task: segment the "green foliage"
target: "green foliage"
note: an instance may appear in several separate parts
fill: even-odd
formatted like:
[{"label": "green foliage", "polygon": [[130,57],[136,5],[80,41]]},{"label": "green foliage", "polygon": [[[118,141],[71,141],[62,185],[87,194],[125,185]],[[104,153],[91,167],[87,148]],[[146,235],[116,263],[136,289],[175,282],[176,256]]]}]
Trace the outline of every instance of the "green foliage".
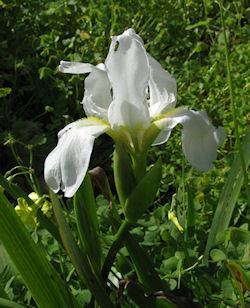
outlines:
[{"label": "green foliage", "polygon": [[97,273],[100,273],[101,263],[101,249],[99,235],[99,228],[97,219],[95,198],[91,183],[90,177],[87,173],[83,182],[83,183],[74,196],[74,204],[75,212],[77,223],[78,230],[83,248],[89,259],[92,265],[95,269]]},{"label": "green foliage", "polygon": [[[124,28],[133,27],[143,38],[148,52],[158,60],[177,79],[179,103],[195,109],[205,109],[216,125],[223,125],[227,131],[227,139],[220,151],[214,169],[202,175],[191,168],[183,159],[178,129],[165,145],[150,150],[149,161],[153,164],[162,156],[162,180],[157,198],[137,222],[124,242],[125,246],[118,251],[112,271],[114,277],[108,276],[109,296],[118,307],[132,307],[145,306],[151,301],[156,305],[162,295],[155,292],[164,289],[171,300],[178,305],[180,295],[184,306],[199,304],[203,307],[239,307],[250,303],[248,285],[250,268],[249,210],[239,162],[235,160],[235,125],[230,104],[226,66],[225,43],[218,4],[214,1],[154,1],[113,1],[103,0],[91,1],[69,0],[62,1],[2,0],[0,4],[1,21],[0,30],[1,39],[0,46],[1,68],[0,77],[0,136],[2,144],[0,155],[1,170],[6,176],[0,176],[0,184],[9,200],[8,209],[17,205],[17,198],[23,197],[31,207],[33,202],[27,194],[35,190],[41,197],[46,190],[43,181],[43,165],[44,159],[56,142],[56,133],[67,123],[84,116],[80,102],[83,96],[83,76],[62,75],[57,69],[60,60],[79,61],[96,64],[104,60],[108,51],[110,36],[123,32]],[[38,211],[38,224],[34,230],[22,228],[21,234],[15,234],[16,225],[8,223],[14,234],[21,241],[10,241],[7,245],[18,245],[26,239],[28,244],[31,236],[48,261],[52,272],[61,276],[78,304],[84,307],[93,305],[93,300],[88,288],[96,294],[95,286],[88,285],[87,281],[100,281],[101,277],[91,276],[91,265],[75,239],[90,226],[84,225],[85,230],[79,230],[79,219],[73,209],[72,201],[66,201],[61,198],[59,212],[66,234],[66,246],[59,234],[62,228],[55,218],[55,214],[49,217]],[[248,10],[244,1],[224,1],[223,7],[226,35],[231,64],[231,75],[240,139],[246,135],[246,128],[249,121],[247,100],[249,95],[249,50],[247,16]],[[16,268],[4,250],[0,245],[0,306],[13,307],[23,306],[36,307],[34,290],[25,286],[22,270]],[[103,251],[102,264],[114,240],[118,224],[114,217],[124,218],[115,194],[107,200],[101,195],[96,198],[98,231],[91,239],[98,235]],[[110,180],[110,157],[113,149],[109,138],[98,139],[93,154],[92,166],[101,165],[107,172]],[[124,196],[118,195],[123,206],[135,186],[136,181],[129,171],[128,189]],[[31,264],[36,261],[31,250],[23,252]],[[53,301],[57,294],[53,292],[44,294],[43,301],[48,296]],[[20,219],[12,212],[14,221],[20,224]],[[41,291],[50,289],[50,285],[43,284]],[[37,278],[47,274],[40,269]],[[114,183],[110,182],[110,190],[114,192]],[[91,255],[97,242],[92,242]],[[203,264],[205,251],[208,262]],[[97,298],[102,302],[102,295],[98,294]],[[169,213],[173,214],[174,219],[169,219]],[[122,285],[124,281],[128,283],[127,288]],[[206,250],[207,239],[211,242]],[[72,254],[79,256],[72,260]],[[178,224],[185,230],[180,231]],[[114,168],[118,162],[114,159]]]}]

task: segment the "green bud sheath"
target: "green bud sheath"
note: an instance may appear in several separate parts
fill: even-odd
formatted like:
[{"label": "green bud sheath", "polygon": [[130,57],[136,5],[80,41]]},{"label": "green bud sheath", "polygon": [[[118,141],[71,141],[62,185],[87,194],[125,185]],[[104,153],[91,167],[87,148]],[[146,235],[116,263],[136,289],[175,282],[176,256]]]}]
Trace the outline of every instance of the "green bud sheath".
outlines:
[{"label": "green bud sheath", "polygon": [[133,172],[131,157],[122,144],[121,144],[116,143],[116,148],[114,154],[114,176],[116,188],[119,199],[120,202],[123,207],[128,197],[134,189],[135,187],[135,180]]}]

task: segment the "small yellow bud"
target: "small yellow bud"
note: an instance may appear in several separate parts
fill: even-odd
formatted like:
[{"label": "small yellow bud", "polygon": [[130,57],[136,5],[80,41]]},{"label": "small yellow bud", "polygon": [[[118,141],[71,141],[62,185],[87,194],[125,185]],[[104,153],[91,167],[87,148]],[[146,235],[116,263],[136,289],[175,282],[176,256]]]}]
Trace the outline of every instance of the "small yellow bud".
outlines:
[{"label": "small yellow bud", "polygon": [[36,192],[32,192],[28,195],[30,199],[34,202],[36,202],[39,198],[38,194]]},{"label": "small yellow bud", "polygon": [[17,200],[18,204],[15,208],[15,210],[17,214],[25,225],[27,225],[33,229],[37,226],[37,218],[36,216],[37,208],[35,205],[33,208],[29,206],[25,199],[23,198],[18,198]]},{"label": "small yellow bud", "polygon": [[171,222],[172,220],[172,222],[180,232],[184,232],[184,229],[180,224],[174,212],[173,211],[169,211],[168,214],[168,218]]}]

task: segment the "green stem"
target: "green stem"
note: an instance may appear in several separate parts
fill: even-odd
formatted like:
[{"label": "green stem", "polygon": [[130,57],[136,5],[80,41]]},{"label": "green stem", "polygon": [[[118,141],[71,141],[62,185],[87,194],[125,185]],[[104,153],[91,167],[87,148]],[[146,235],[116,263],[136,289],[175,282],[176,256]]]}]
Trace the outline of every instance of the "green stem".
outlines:
[{"label": "green stem", "polygon": [[137,183],[141,182],[140,181],[144,176],[146,172],[147,163],[146,158],[146,154],[144,153],[138,153],[140,154],[136,154],[132,155],[133,166],[135,178]]},{"label": "green stem", "polygon": [[115,236],[115,238],[109,250],[103,265],[102,270],[102,278],[106,281],[110,271],[115,259],[116,255],[121,248],[125,239],[127,234],[131,227],[131,223],[129,223],[126,219],[120,226]]},{"label": "green stem", "polygon": [[227,72],[228,82],[230,97],[231,104],[233,116],[234,125],[235,129],[236,143],[240,157],[242,169],[243,170],[245,186],[249,205],[250,203],[250,190],[248,184],[248,177],[245,160],[241,144],[240,142],[239,129],[237,117],[237,107],[234,100],[233,91],[232,81],[230,69],[230,63],[226,33],[225,24],[222,10],[222,6],[221,1],[219,1],[220,13],[224,39],[225,43],[225,50],[226,62]]},{"label": "green stem", "polygon": [[[10,143],[10,147],[13,155],[17,163],[17,164],[22,166],[23,164],[22,160],[21,159],[16,152],[15,148],[13,143]],[[30,179],[27,174],[24,174],[25,177],[31,188],[33,188],[32,181],[31,183]]]}]

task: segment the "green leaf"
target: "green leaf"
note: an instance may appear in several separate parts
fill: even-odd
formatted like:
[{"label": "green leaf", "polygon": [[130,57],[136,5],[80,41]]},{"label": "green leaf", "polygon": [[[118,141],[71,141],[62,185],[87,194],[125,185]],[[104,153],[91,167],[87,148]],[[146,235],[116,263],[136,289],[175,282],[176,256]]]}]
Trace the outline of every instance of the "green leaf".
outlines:
[{"label": "green leaf", "polygon": [[52,74],[52,70],[48,67],[42,67],[40,68],[39,69],[39,78],[42,79],[43,79],[51,75]]},{"label": "green leaf", "polygon": [[0,307],[2,308],[6,307],[13,308],[25,308],[25,306],[18,304],[12,301],[8,300],[4,298],[0,298]]},{"label": "green leaf", "polygon": [[101,281],[99,279],[95,274],[92,269],[87,256],[79,248],[74,238],[70,228],[65,218],[59,201],[57,196],[50,190],[51,201],[52,201],[54,213],[58,224],[59,230],[62,240],[64,247],[72,262],[80,278],[83,282],[89,289],[98,302],[100,306],[104,308],[108,307],[112,308],[113,305],[108,296]]},{"label": "green leaf", "polygon": [[191,30],[202,26],[203,27],[208,25],[211,20],[211,18],[209,18],[206,20],[200,21],[194,24],[190,25],[189,24],[186,28],[186,30]]},{"label": "green leaf", "polygon": [[[232,165],[227,178],[218,203],[213,219],[210,231],[208,238],[204,255],[204,262],[207,262],[209,252],[212,247],[217,244],[217,235],[228,228],[237,200],[239,194],[243,184],[244,180],[244,176],[239,155],[237,154]],[[245,137],[243,143],[243,151],[247,167],[248,168],[250,161],[250,131],[249,128],[247,134]]]},{"label": "green leaf", "polygon": [[81,243],[85,252],[88,256],[91,263],[95,268],[97,273],[99,273],[101,268],[101,248],[99,236],[99,230],[97,217],[96,210],[96,206],[95,199],[89,174],[87,173],[84,180],[82,184],[74,196],[74,205],[77,222],[77,226],[80,237]]},{"label": "green leaf", "polygon": [[235,246],[236,246],[241,242],[246,244],[250,243],[250,231],[234,227],[230,228],[230,239]]},{"label": "green leaf", "polygon": [[47,230],[58,242],[62,244],[62,242],[59,231],[57,226],[52,220],[42,213],[41,209],[38,209],[37,214],[37,218],[41,226]]},{"label": "green leaf", "polygon": [[218,249],[212,249],[210,253],[210,255],[213,261],[216,262],[223,261],[227,259],[227,258],[224,252]]},{"label": "green leaf", "polygon": [[40,307],[47,307],[52,308],[60,306],[61,307],[77,307],[69,291],[57,273],[48,261],[42,250],[35,243],[13,208],[3,193],[0,192],[0,238],[13,263],[16,267],[30,291],[39,308]]},{"label": "green leaf", "polygon": [[235,280],[239,286],[240,286],[240,290],[241,292],[246,290],[250,291],[250,275],[248,270],[248,272],[244,270],[244,268],[239,264],[231,260],[230,259],[227,263],[227,266],[232,276]]},{"label": "green leaf", "polygon": [[146,253],[144,249],[140,246],[136,239],[130,234],[129,233],[125,239],[125,245],[127,249],[135,267],[135,269],[140,281],[148,290],[155,291],[164,290],[165,292],[165,285],[163,281],[159,278],[158,274],[155,269],[150,258]]},{"label": "green leaf", "polygon": [[141,216],[148,208],[152,204],[154,200],[159,187],[162,173],[162,164],[160,158],[155,164],[146,174],[138,184],[128,198],[125,204],[125,215],[128,221],[132,222],[136,222]]}]

